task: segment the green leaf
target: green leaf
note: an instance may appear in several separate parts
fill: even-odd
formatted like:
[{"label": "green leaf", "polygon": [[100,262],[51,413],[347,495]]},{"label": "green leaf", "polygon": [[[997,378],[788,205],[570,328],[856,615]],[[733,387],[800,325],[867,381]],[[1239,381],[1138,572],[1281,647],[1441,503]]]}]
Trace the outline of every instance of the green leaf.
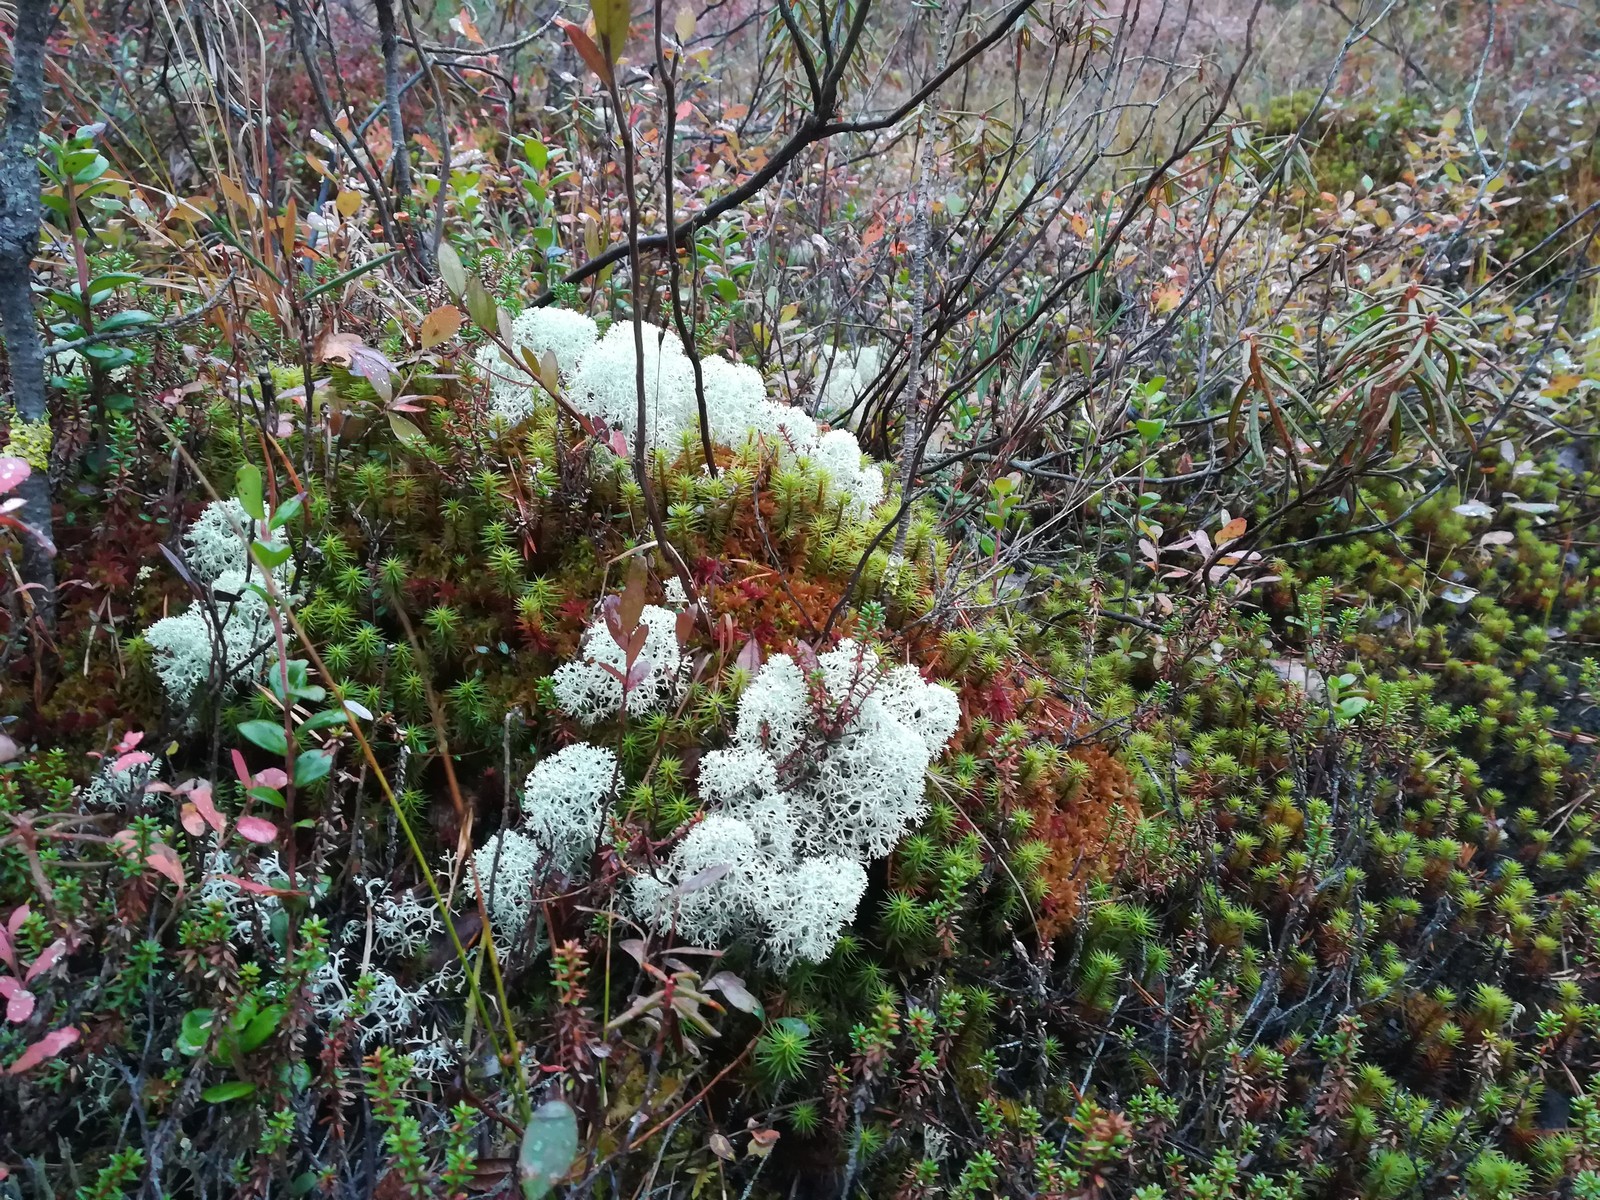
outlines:
[{"label": "green leaf", "polygon": [[253,543],[256,560],[270,571],[288,561],[292,554],[292,550],[288,545],[278,546],[273,546],[258,540]]},{"label": "green leaf", "polygon": [[300,731],[308,731],[338,725],[344,725],[349,723],[349,716],[345,711],[338,709],[330,709],[313,715],[299,726]]},{"label": "green leaf", "polygon": [[82,355],[103,370],[109,371],[130,364],[136,359],[132,350],[121,346],[98,344],[85,347]]},{"label": "green leaf", "polygon": [[207,1088],[200,1094],[203,1100],[211,1104],[220,1104],[250,1096],[256,1092],[255,1085],[241,1080],[234,1080]]},{"label": "green leaf", "polygon": [[325,293],[339,288],[356,278],[384,265],[398,256],[401,251],[395,250],[368,260],[309,290],[305,297],[308,302]]},{"label": "green leaf", "polygon": [[519,1153],[519,1173],[525,1200],[540,1200],[550,1193],[555,1184],[570,1171],[578,1152],[578,1133],[576,1115],[570,1105],[561,1100],[553,1100],[539,1106],[526,1126]]},{"label": "green leaf", "polygon": [[265,520],[265,509],[263,499],[263,481],[261,471],[251,463],[240,467],[236,476],[236,491],[241,504],[249,516],[256,520]]},{"label": "green leaf", "polygon": [[104,333],[155,323],[158,319],[154,314],[138,309],[126,309],[110,315],[97,325],[97,332]]},{"label": "green leaf", "polygon": [[78,297],[72,293],[58,289],[52,289],[46,293],[50,299],[64,310],[72,314],[80,320],[84,318],[87,312],[87,305]]},{"label": "green leaf", "polygon": [[389,423],[392,431],[401,443],[409,447],[419,447],[425,445],[427,441],[426,436],[418,426],[408,419],[400,414],[391,412],[389,416]]},{"label": "green leaf", "polygon": [[204,1051],[209,1042],[213,1013],[212,1009],[196,1009],[189,1012],[183,1018],[177,1040],[177,1049],[186,1056],[196,1056]]},{"label": "green leaf", "polygon": [[616,64],[626,44],[629,30],[630,8],[628,0],[590,0],[596,33],[602,51],[608,63]]},{"label": "green leaf", "polygon": [[1368,698],[1359,696],[1353,696],[1341,700],[1337,706],[1338,715],[1343,719],[1351,719],[1360,714],[1369,706],[1370,702]]},{"label": "green leaf", "polygon": [[467,277],[463,263],[456,251],[447,242],[440,240],[436,253],[440,277],[453,297],[460,298],[467,288]]},{"label": "green leaf", "polygon": [[88,184],[99,178],[108,169],[110,164],[104,157],[97,155],[92,162],[73,173],[73,183],[81,185]]},{"label": "green leaf", "polygon": [[239,734],[257,746],[271,753],[282,755],[287,753],[288,747],[287,737],[283,728],[280,724],[271,721],[258,719],[242,722],[238,727]]},{"label": "green leaf", "polygon": [[331,769],[331,756],[322,750],[304,752],[297,756],[295,761],[294,782],[296,787],[305,787],[326,777]]},{"label": "green leaf", "polygon": [[250,1018],[239,1034],[240,1047],[247,1053],[256,1049],[266,1041],[276,1029],[288,1009],[283,1005],[271,1005]]},{"label": "green leaf", "polygon": [[[119,288],[143,282],[143,276],[128,272],[109,272],[91,279],[88,289],[90,303],[98,303],[106,298]],[[108,316],[108,321],[114,318]]]},{"label": "green leaf", "polygon": [[465,303],[470,317],[481,329],[492,333],[498,329],[497,307],[493,297],[484,287],[480,279],[475,276],[467,281],[465,292]]},{"label": "green leaf", "polygon": [[297,495],[288,499],[278,506],[271,516],[270,529],[276,530],[282,527],[297,517],[303,508],[301,497]]},{"label": "green leaf", "polygon": [[1137,419],[1135,425],[1142,439],[1146,442],[1151,442],[1158,438],[1166,428],[1166,423],[1164,419],[1153,418]]},{"label": "green leaf", "polygon": [[524,139],[523,146],[525,158],[535,171],[543,171],[548,161],[548,149],[543,142],[536,138],[529,137]]},{"label": "green leaf", "polygon": [[263,803],[281,810],[286,807],[286,800],[282,793],[277,789],[262,785],[258,785],[248,789],[246,795]]}]

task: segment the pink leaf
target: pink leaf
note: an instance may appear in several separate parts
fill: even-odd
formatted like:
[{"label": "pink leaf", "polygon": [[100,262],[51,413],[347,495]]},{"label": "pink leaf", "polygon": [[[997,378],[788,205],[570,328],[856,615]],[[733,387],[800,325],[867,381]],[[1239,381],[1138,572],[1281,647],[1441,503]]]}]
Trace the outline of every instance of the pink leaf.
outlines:
[{"label": "pink leaf", "polygon": [[270,844],[277,839],[279,832],[277,827],[271,822],[259,817],[247,816],[239,818],[236,829],[242,837],[259,844]]},{"label": "pink leaf", "polygon": [[30,464],[24,459],[15,457],[0,457],[0,493],[11,491],[31,474]]},{"label": "pink leaf", "polygon": [[808,675],[819,669],[820,663],[815,650],[809,643],[802,640],[796,643],[794,657]]},{"label": "pink leaf", "polygon": [[176,884],[181,892],[185,886],[185,879],[182,864],[170,846],[158,845],[145,858],[146,864]]},{"label": "pink leaf", "polygon": [[625,459],[628,457],[628,445],[625,433],[619,429],[611,430],[608,441],[608,446],[617,457]]},{"label": "pink leaf", "polygon": [[6,964],[14,974],[20,974],[20,971],[10,936],[4,928],[0,926],[0,960]]},{"label": "pink leaf", "polygon": [[28,1048],[8,1069],[8,1073],[15,1075],[20,1074],[59,1054],[78,1041],[81,1035],[78,1028],[67,1026],[50,1033]]},{"label": "pink leaf", "polygon": [[641,658],[629,668],[624,684],[624,690],[630,692],[637,688],[644,680],[651,670],[653,665],[649,659]]},{"label": "pink leaf", "polygon": [[117,772],[123,772],[135,766],[143,765],[154,760],[150,753],[142,751],[131,751],[120,756],[114,761],[112,769]]},{"label": "pink leaf", "polygon": [[275,888],[262,883],[232,874],[219,873],[213,877],[230,883],[242,890],[250,894],[281,897],[302,895],[304,893],[291,889]]},{"label": "pink leaf", "polygon": [[6,1018],[11,1024],[22,1024],[33,1014],[36,999],[32,993],[22,986],[13,977],[0,977],[0,995],[7,997]]},{"label": "pink leaf", "polygon": [[393,387],[392,376],[398,373],[397,369],[381,351],[361,343],[350,348],[351,372],[365,378],[386,404],[393,399]]},{"label": "pink leaf", "polygon": [[0,731],[0,764],[16,760],[21,754],[21,748],[11,737]]},{"label": "pink leaf", "polygon": [[[0,514],[0,525],[15,529],[21,534],[31,537],[47,550],[52,557],[56,552],[54,544],[46,534],[37,528],[9,515]],[[42,586],[37,584],[27,584],[26,587],[37,587]]]},{"label": "pink leaf", "polygon": [[275,767],[268,767],[256,774],[256,783],[263,786],[280,790],[284,789],[289,783],[289,778],[283,769]]},{"label": "pink leaf", "polygon": [[736,666],[752,673],[759,669],[761,662],[761,649],[757,640],[752,637],[747,641],[737,657]]},{"label": "pink leaf", "polygon": [[191,802],[184,802],[181,807],[180,814],[180,823],[187,833],[195,837],[203,835],[206,829],[206,824],[195,805]]},{"label": "pink leaf", "polygon": [[121,738],[115,749],[117,753],[121,754],[134,750],[142,741],[145,736],[144,731],[130,731]]},{"label": "pink leaf", "polygon": [[14,936],[20,929],[31,914],[30,906],[25,902],[11,913],[6,926],[8,932]]},{"label": "pink leaf", "polygon": [[43,950],[28,969],[24,979],[24,983],[30,983],[36,978],[53,967],[66,951],[66,942],[59,938]]},{"label": "pink leaf", "polygon": [[235,749],[231,751],[232,761],[238,778],[243,786],[247,789],[254,785],[254,780],[249,770],[246,762],[240,750]]},{"label": "pink leaf", "polygon": [[216,808],[213,802],[211,788],[207,786],[197,786],[191,794],[191,799],[200,816],[219,836],[225,834],[227,826],[226,819]]}]

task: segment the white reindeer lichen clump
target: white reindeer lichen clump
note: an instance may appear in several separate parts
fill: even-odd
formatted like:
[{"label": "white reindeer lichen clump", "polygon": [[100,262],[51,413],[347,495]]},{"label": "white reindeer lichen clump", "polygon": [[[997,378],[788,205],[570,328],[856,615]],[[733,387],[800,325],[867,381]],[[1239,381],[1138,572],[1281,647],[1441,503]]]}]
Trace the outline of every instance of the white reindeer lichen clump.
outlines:
[{"label": "white reindeer lichen clump", "polygon": [[886,670],[871,649],[848,640],[817,658],[818,691],[814,694],[795,661],[777,655],[759,670],[741,698],[733,746],[705,754],[700,769],[700,798],[712,811],[675,848],[660,876],[642,876],[634,883],[633,902],[639,918],[690,940],[717,944],[742,934],[754,935],[777,969],[824,960],[855,911],[866,885],[865,864],[888,853],[922,812],[925,770],[953,734],[960,719],[958,699],[947,688],[925,682],[913,666]]},{"label": "white reindeer lichen clump", "polygon": [[526,779],[523,801],[529,831],[537,843],[548,850],[556,868],[569,875],[585,864],[593,852],[599,833],[606,798],[613,792],[619,769],[615,753],[603,748],[580,743],[566,747],[538,764]]},{"label": "white reindeer lichen clump", "polygon": [[[241,534],[255,534],[271,549],[282,546],[280,537],[263,535],[236,499],[210,503],[184,536],[184,558],[197,583],[211,592],[207,602],[197,600],[181,613],[158,620],[143,635],[154,652],[154,668],[173,706],[186,708],[202,685],[216,681],[227,692],[250,682],[271,659],[275,632],[267,599],[256,589],[264,581],[260,569],[251,563],[249,547]],[[279,587],[287,585],[290,566],[286,563],[272,573]]]},{"label": "white reindeer lichen clump", "polygon": [[[631,886],[631,906],[638,920],[681,939],[712,946],[750,936],[779,971],[826,958],[865,893],[867,864],[889,852],[922,813],[926,770],[952,737],[960,718],[958,699],[948,688],[926,682],[914,666],[886,667],[870,647],[848,640],[816,658],[812,679],[787,655],[776,655],[758,670],[740,698],[732,744],[701,756],[697,793],[706,813],[679,841],[658,870],[638,873]],[[497,939],[512,939],[528,928],[535,891],[552,871],[579,879],[592,856],[622,772],[612,751],[579,742],[536,765],[524,786],[524,829],[498,832],[473,856],[476,873]],[[584,658],[557,671],[554,691],[567,713],[584,722],[657,711],[678,691],[682,667],[674,613],[644,605],[640,623],[648,631],[625,690],[626,657],[604,616],[591,626],[583,641]]]},{"label": "white reindeer lichen clump", "polygon": [[[865,457],[854,434],[841,428],[822,433],[815,420],[800,408],[769,401],[760,371],[717,354],[701,358],[700,371],[711,442],[738,450],[753,439],[764,440],[788,460],[805,458],[826,473],[852,515],[864,520],[883,502],[885,491],[882,467]],[[525,311],[512,325],[511,342],[519,360],[527,350],[540,360],[547,351],[554,355],[566,397],[580,411],[623,433],[631,448],[638,434],[639,354],[631,321],[618,320],[600,337],[594,322],[583,314],[546,306]],[[674,448],[687,437],[699,440],[700,413],[693,364],[676,334],[645,321],[639,331],[642,350],[647,445]],[[488,344],[477,352],[477,367],[490,383],[490,409],[511,424],[532,414],[539,393],[524,365],[506,361],[500,347]]]},{"label": "white reindeer lichen clump", "polygon": [[[618,673],[625,671],[626,656],[602,618],[592,623],[583,636],[579,658],[560,667],[552,678],[556,698],[566,712],[587,724],[617,716],[623,701],[624,687]],[[631,716],[642,716],[661,709],[677,695],[682,679],[682,659],[677,636],[677,613],[655,605],[645,605],[639,618],[648,630],[640,661],[647,664],[646,674],[628,691],[627,708]]]},{"label": "white reindeer lichen clump", "polygon": [[491,926],[498,938],[508,940],[521,934],[528,924],[532,914],[535,891],[543,876],[547,855],[534,840],[515,830],[502,830],[491,837],[474,854],[472,859],[475,894],[485,905]]},{"label": "white reindeer lichen clump", "polygon": [[[547,352],[554,356],[559,375],[570,378],[583,354],[595,344],[598,334],[596,324],[583,314],[551,306],[528,309],[511,326],[511,344],[518,354],[528,350],[539,362]],[[475,357],[477,367],[490,383],[490,407],[493,412],[513,424],[532,415],[536,394],[524,366],[506,362],[499,347],[491,343],[480,348]]]}]

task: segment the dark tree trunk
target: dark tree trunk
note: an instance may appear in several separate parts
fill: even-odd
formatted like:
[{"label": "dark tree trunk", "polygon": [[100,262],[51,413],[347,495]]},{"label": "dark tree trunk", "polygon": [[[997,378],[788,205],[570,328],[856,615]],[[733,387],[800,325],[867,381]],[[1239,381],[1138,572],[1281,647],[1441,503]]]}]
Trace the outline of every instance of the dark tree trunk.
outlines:
[{"label": "dark tree trunk", "polygon": [[[16,422],[48,426],[43,349],[31,293],[31,265],[39,244],[41,213],[38,139],[43,117],[44,49],[51,17],[49,0],[16,0],[17,19],[13,39],[12,75],[6,103],[4,132],[0,137],[0,333],[6,349]],[[34,538],[22,539],[22,571],[25,582],[34,585],[33,605],[48,623],[53,623],[55,611],[55,578],[52,557]],[[17,514],[20,519],[49,535],[53,534],[52,506],[48,470],[35,463],[35,470],[17,491],[25,503]]]}]

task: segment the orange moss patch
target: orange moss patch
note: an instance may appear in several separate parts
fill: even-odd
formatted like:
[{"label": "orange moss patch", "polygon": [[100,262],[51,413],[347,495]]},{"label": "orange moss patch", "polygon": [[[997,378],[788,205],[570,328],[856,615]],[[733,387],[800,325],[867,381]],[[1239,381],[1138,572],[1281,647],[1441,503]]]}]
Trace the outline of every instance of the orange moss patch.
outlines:
[{"label": "orange moss patch", "polygon": [[1047,888],[1038,922],[1041,940],[1052,940],[1068,927],[1077,914],[1084,888],[1114,871],[1124,850],[1122,838],[1141,809],[1129,770],[1102,746],[1088,745],[1071,750],[1066,757],[1089,766],[1091,774],[1080,785],[1070,785],[1064,776],[1052,787],[1043,790],[1034,805],[1034,836],[1048,842],[1052,850],[1040,871]]}]

